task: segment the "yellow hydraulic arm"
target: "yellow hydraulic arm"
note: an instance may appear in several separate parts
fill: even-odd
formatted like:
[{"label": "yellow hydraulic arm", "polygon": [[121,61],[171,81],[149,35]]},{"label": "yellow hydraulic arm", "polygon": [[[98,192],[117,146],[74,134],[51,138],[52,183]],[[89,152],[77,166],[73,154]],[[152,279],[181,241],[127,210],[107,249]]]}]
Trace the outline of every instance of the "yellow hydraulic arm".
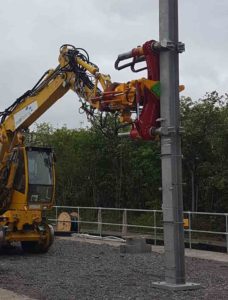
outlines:
[{"label": "yellow hydraulic arm", "polygon": [[[0,243],[5,242],[20,241],[23,249],[41,252],[47,251],[53,241],[53,228],[43,219],[43,211],[53,206],[55,185],[54,170],[54,157],[51,148],[25,147],[24,142],[24,132],[32,124],[59,99],[70,90],[74,91],[82,103],[82,108],[89,116],[93,115],[95,110],[107,112],[118,112],[120,121],[131,125],[131,137],[150,140],[155,138],[155,130],[159,125],[159,95],[160,91],[159,80],[159,55],[154,46],[155,41],[148,41],[142,47],[138,47],[118,56],[114,67],[119,70],[129,66],[134,73],[143,69],[135,69],[135,64],[145,61],[148,74],[147,78],[143,78],[123,83],[111,82],[110,76],[100,73],[98,67],[90,61],[88,53],[84,50],[67,44],[60,47],[59,64],[55,69],[47,71],[33,88],[20,97],[16,101],[0,114]],[[133,60],[120,66],[119,63],[127,59]]]},{"label": "yellow hydraulic arm", "polygon": [[[100,84],[104,90],[110,82],[109,76],[106,76],[99,73],[97,67],[89,62],[84,55],[80,54],[76,48],[68,46],[63,46],[60,51],[59,64],[56,69],[47,71],[43,77],[33,89],[27,92],[13,103],[8,109],[1,113],[2,117],[0,124],[0,142],[2,146],[0,153],[0,161],[2,161],[5,152],[11,147],[22,142],[20,132],[28,128],[32,124],[47,110],[70,89],[76,92],[81,97],[89,101],[90,97],[98,95],[97,85]],[[94,77],[94,83],[88,77],[87,73]]]},{"label": "yellow hydraulic arm", "polygon": [[[131,116],[132,110],[136,111],[136,101],[137,87],[139,87],[138,91],[144,92],[145,87],[150,90],[159,83],[157,81],[144,78],[130,81],[126,83],[112,83],[109,75],[100,74],[98,67],[89,60],[89,56],[85,50],[69,45],[64,45],[60,48],[59,63],[56,69],[47,71],[33,89],[28,91],[14,102],[11,106],[1,113],[2,118],[0,122],[0,145],[2,149],[0,149],[0,161],[4,161],[3,157],[6,151],[16,145],[22,143],[22,137],[20,132],[26,129],[32,124],[50,107],[59,99],[71,89],[76,93],[83,102],[83,108],[90,113],[95,109],[103,111],[119,112],[121,121],[131,123]],[[143,52],[143,48],[138,47],[137,50],[141,59]]]},{"label": "yellow hydraulic arm", "polygon": [[[83,49],[66,44],[60,48],[59,60],[59,64],[55,69],[47,71],[33,88],[20,97],[9,107],[4,111],[0,113],[0,207],[1,210],[1,200],[2,190],[10,190],[13,184],[15,175],[17,168],[17,160],[13,164],[12,151],[16,146],[23,146],[23,132],[32,124],[59,99],[71,89],[77,94],[87,115],[92,115],[95,110],[110,112],[118,112],[121,121],[132,125],[131,136],[134,138],[154,139],[153,129],[156,127],[156,120],[159,116],[159,76],[158,53],[152,51],[153,41],[148,41],[141,47],[136,48],[129,52],[118,56],[115,66],[118,69],[130,66],[133,72],[136,63],[146,61],[148,72],[148,78],[143,78],[125,83],[112,83],[109,75],[105,75],[99,72],[99,68],[95,64],[90,61],[88,53]],[[119,67],[119,62],[129,58],[133,58],[132,62]],[[132,121],[131,116],[133,112],[137,119]],[[8,164],[8,175],[6,176],[5,170]],[[9,170],[9,160],[11,165],[10,173]],[[5,183],[1,184],[3,178]]]},{"label": "yellow hydraulic arm", "polygon": [[[127,84],[112,84],[109,75],[100,74],[98,67],[89,60],[89,56],[85,50],[69,45],[64,45],[60,48],[59,61],[59,65],[53,70],[48,70],[33,88],[20,97],[10,106],[4,111],[0,113],[1,120],[0,121],[0,213],[5,211],[9,208],[22,207],[26,202],[26,198],[22,196],[18,207],[18,200],[12,201],[13,186],[18,166],[18,151],[24,147],[24,131],[32,124],[59,99],[71,89],[78,95],[83,104],[83,108],[88,114],[92,114],[95,109],[99,110],[118,111],[122,112],[123,120],[125,115],[129,121],[129,109],[125,110],[134,103],[135,91],[134,84],[131,82]],[[19,199],[20,197],[16,195],[14,198]]]}]

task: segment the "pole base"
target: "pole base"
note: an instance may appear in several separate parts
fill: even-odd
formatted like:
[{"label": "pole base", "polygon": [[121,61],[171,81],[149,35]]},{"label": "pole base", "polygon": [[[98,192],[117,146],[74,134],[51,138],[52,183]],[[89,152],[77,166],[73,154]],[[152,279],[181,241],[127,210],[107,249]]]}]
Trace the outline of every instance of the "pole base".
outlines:
[{"label": "pole base", "polygon": [[184,284],[176,284],[168,283],[164,281],[160,282],[154,282],[152,283],[152,287],[157,288],[168,290],[178,291],[185,290],[195,290],[201,288],[201,285],[196,283],[187,282]]}]

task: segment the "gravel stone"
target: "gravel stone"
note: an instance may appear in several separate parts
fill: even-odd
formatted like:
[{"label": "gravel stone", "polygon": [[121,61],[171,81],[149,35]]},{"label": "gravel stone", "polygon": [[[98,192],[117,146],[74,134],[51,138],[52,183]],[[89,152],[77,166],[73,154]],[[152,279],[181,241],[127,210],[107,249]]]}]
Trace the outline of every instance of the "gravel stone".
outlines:
[{"label": "gravel stone", "polygon": [[201,284],[202,288],[198,290],[190,291],[169,291],[158,289],[152,287],[152,281],[164,281],[164,264],[163,255],[158,253],[130,254],[120,254],[118,247],[114,247],[105,244],[101,245],[89,243],[56,239],[51,249],[46,254],[32,255],[24,254],[18,246],[10,250],[7,254],[1,252],[0,273],[0,287],[37,299],[54,300],[81,300],[88,299],[111,300],[125,299],[145,300],[158,299],[171,300],[208,299],[212,300],[216,299],[223,300],[228,300],[228,264],[223,262],[219,262],[186,257],[186,273],[187,281]]}]

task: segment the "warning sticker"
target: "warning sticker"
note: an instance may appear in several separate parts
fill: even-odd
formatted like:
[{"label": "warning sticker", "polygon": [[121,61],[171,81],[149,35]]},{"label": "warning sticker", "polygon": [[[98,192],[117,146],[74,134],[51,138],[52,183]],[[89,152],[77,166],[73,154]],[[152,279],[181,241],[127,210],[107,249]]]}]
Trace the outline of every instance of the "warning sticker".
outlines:
[{"label": "warning sticker", "polygon": [[31,114],[32,116],[32,114],[38,107],[37,102],[34,102],[28,105],[23,109],[16,113],[15,114],[14,116],[15,126],[17,129]]}]

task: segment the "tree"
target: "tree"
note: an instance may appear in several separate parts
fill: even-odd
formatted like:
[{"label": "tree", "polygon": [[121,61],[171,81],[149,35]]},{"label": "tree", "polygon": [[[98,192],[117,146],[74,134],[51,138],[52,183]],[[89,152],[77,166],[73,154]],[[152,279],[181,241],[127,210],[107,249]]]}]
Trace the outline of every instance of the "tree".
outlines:
[{"label": "tree", "polygon": [[227,158],[228,144],[228,116],[227,95],[223,96],[219,96],[217,92],[212,92],[211,94],[207,93],[204,98],[195,103],[189,98],[182,98],[181,110],[182,112],[182,122],[185,132],[182,140],[184,159],[184,175],[187,185],[184,189],[185,208],[196,210],[200,210],[213,211],[211,210],[221,211],[228,208],[227,204],[228,162]]},{"label": "tree", "polygon": [[[46,123],[38,125],[35,131],[29,133],[30,143],[41,146],[52,146],[57,156],[56,173],[56,200],[58,205],[121,207],[126,208],[161,208],[161,194],[159,190],[161,186],[161,173],[160,150],[159,142],[132,141],[132,140],[118,137],[117,133],[120,126],[115,115],[108,114],[94,120],[90,129],[71,130],[64,127],[57,129]],[[228,211],[228,106],[227,95],[221,96],[214,92],[195,102],[190,98],[181,98],[181,115],[184,132],[182,139],[183,163],[183,179],[185,183],[183,187],[184,203],[185,210],[217,211]]]}]

